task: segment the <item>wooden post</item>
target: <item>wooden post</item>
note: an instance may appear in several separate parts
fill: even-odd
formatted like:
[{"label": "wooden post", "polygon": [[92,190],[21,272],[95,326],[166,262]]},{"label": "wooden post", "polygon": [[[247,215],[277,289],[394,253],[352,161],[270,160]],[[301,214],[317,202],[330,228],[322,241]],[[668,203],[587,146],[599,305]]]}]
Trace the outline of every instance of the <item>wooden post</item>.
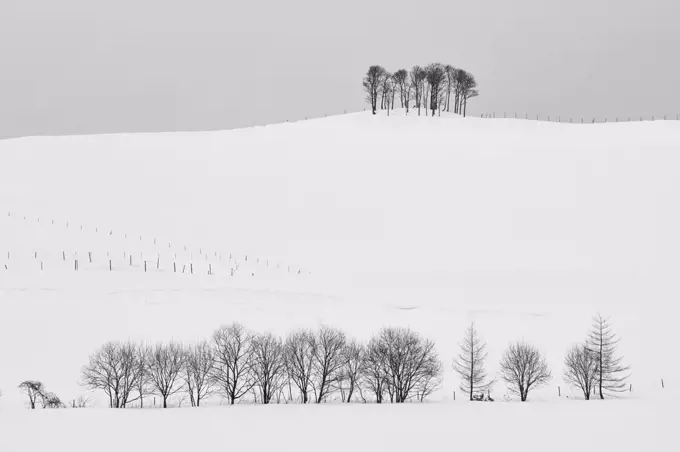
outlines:
[{"label": "wooden post", "polygon": [[112,271],[112,262],[110,258],[109,261],[109,270]]},{"label": "wooden post", "polygon": [[558,397],[561,397],[561,389],[559,385],[558,386]]},{"label": "wooden post", "polygon": [[88,252],[89,260],[90,263],[92,263],[92,253],[90,252]]},{"label": "wooden post", "polygon": [[629,387],[629,392],[632,392],[632,382]]},{"label": "wooden post", "polygon": [[456,398],[456,392],[454,389],[453,394],[453,399],[455,402]]},{"label": "wooden post", "polygon": [[146,273],[147,269],[147,263],[148,262],[144,261],[144,270]]},{"label": "wooden post", "polygon": [[129,266],[132,266],[132,254],[130,254],[129,257]]},{"label": "wooden post", "polygon": [[190,263],[190,272],[193,276],[193,263]]},{"label": "wooden post", "polygon": [[75,271],[78,271],[78,261],[76,258],[75,263]]},{"label": "wooden post", "polygon": [[157,269],[159,269],[160,261],[160,257],[158,257],[157,260]]},{"label": "wooden post", "polygon": [[209,270],[208,274],[211,275],[212,275],[212,268],[210,263],[209,266]]},{"label": "wooden post", "polygon": [[662,389],[666,388],[665,387],[663,378],[662,377],[661,382]]},{"label": "wooden post", "polygon": [[173,262],[173,271],[175,274],[177,270],[176,269],[176,262]]},{"label": "wooden post", "polygon": [[41,261],[41,271],[43,271],[43,261]]}]

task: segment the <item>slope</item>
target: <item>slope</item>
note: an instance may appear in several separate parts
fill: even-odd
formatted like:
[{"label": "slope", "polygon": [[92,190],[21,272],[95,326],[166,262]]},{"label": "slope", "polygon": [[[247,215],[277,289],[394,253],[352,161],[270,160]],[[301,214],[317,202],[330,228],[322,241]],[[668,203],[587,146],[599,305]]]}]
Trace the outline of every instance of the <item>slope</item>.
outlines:
[{"label": "slope", "polygon": [[[130,338],[153,341],[173,338],[187,342],[206,336],[221,324],[237,320],[254,329],[284,333],[294,327],[331,323],[364,340],[383,325],[407,325],[436,340],[446,368],[444,389],[433,399],[450,398],[458,384],[449,366],[464,328],[473,319],[489,342],[491,371],[508,341],[522,338],[536,343],[548,356],[556,380],[536,397],[549,400],[557,397],[563,354],[570,344],[583,338],[594,312],[610,315],[623,339],[620,347],[633,367],[636,395],[658,391],[660,377],[669,385],[680,384],[677,363],[671,360],[680,250],[677,173],[680,124],[675,122],[576,125],[523,121],[356,114],[311,121],[221,132],[30,138],[0,141],[0,266],[0,324],[0,387],[4,406],[21,406],[21,395],[15,388],[22,379],[37,378],[68,400],[83,392],[76,382],[89,353],[105,340]],[[197,267],[193,276],[186,271],[191,262]],[[185,273],[173,270],[178,262]]]}]

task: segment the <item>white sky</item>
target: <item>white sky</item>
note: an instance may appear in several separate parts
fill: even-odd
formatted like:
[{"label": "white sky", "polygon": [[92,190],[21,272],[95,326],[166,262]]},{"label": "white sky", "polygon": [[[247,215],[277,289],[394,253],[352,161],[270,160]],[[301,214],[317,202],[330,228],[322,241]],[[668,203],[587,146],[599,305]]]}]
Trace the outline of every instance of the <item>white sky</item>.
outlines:
[{"label": "white sky", "polygon": [[363,109],[362,75],[370,64],[380,64],[391,70],[437,61],[470,70],[477,78],[482,95],[469,104],[470,113],[514,111],[554,116],[674,116],[680,112],[679,0],[409,0],[346,0],[334,2],[319,0],[57,0],[0,0],[0,137],[23,135],[223,129]]}]

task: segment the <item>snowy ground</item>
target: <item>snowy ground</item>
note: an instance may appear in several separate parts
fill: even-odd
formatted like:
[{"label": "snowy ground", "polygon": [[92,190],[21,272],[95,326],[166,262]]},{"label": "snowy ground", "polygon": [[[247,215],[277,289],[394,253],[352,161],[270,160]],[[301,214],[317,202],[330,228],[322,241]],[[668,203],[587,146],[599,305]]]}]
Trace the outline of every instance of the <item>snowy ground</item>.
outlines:
[{"label": "snowy ground", "polygon": [[[338,421],[356,424],[356,440],[386,448],[420,440],[443,446],[454,438],[446,430],[466,425],[499,438],[515,435],[523,415],[533,423],[552,415],[528,450],[544,450],[540,438],[560,435],[550,448],[599,444],[594,431],[578,429],[603,410],[612,415],[607,432],[626,432],[613,440],[633,446],[667,438],[667,416],[680,384],[680,365],[675,357],[680,242],[679,179],[680,122],[571,125],[530,121],[354,115],[226,132],[36,138],[0,141],[0,391],[0,428],[17,439],[38,421],[42,431],[82,448],[91,442],[78,440],[77,431],[88,431],[94,441],[114,416],[137,432],[142,417],[176,432],[172,425],[205,425],[213,440],[229,442],[219,429],[264,416],[270,429],[285,431],[298,416],[316,419],[316,409],[326,410],[321,430]],[[375,407],[294,407],[182,410],[170,414],[97,412],[23,413],[24,400],[16,387],[24,379],[39,379],[66,401],[84,393],[77,380],[89,353],[106,340],[123,339],[193,341],[234,320],[256,330],[284,334],[293,327],[332,324],[363,340],[384,325],[407,325],[435,340],[446,369],[443,389],[424,407],[386,408],[379,417]],[[449,366],[466,325],[473,320],[488,341],[492,373],[507,342],[523,338],[545,351],[555,378],[548,387],[529,396],[535,403],[528,407],[497,403],[483,408],[451,401],[458,384]],[[632,369],[633,399],[588,406],[564,398],[571,394],[561,379],[564,351],[585,336],[593,313],[608,315],[622,337],[621,350]],[[270,450],[277,435],[254,435],[253,450]],[[411,422],[414,435],[372,433]],[[190,437],[149,436],[150,445],[190,441]],[[328,447],[342,447],[355,440],[350,431]],[[499,400],[505,392],[500,383],[493,391]],[[278,414],[293,409],[296,416]]]},{"label": "snowy ground", "polygon": [[674,430],[678,418],[672,414],[677,405],[666,400],[653,404],[629,400],[602,402],[570,402],[519,404],[412,404],[400,406],[357,405],[307,406],[291,405],[159,410],[76,410],[0,413],[3,443],[12,445],[1,449],[8,452],[31,450],[64,450],[114,452],[124,450],[206,451],[215,450],[262,451],[282,450],[309,451],[422,451],[455,450],[492,451],[506,450],[534,452],[555,451],[573,452],[626,451],[676,452],[680,443]]}]

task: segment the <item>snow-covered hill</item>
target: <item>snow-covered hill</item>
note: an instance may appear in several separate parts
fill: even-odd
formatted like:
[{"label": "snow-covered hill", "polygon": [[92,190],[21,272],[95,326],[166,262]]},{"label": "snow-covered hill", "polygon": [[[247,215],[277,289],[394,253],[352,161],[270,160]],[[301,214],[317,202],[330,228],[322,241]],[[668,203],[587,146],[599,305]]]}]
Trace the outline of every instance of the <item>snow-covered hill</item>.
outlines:
[{"label": "snow-covered hill", "polygon": [[556,400],[561,378],[564,351],[585,337],[593,313],[607,314],[622,337],[621,350],[633,369],[632,383],[637,397],[659,395],[661,377],[668,387],[680,386],[680,366],[674,358],[680,247],[679,121],[575,125],[516,120],[411,116],[398,112],[389,117],[361,113],[295,123],[221,132],[27,138],[0,141],[0,389],[5,390],[0,405],[21,408],[23,400],[16,387],[24,379],[39,379],[66,400],[84,393],[77,383],[88,354],[107,339],[194,340],[207,336],[221,324],[238,320],[254,330],[284,333],[297,326],[336,325],[363,341],[383,325],[407,325],[435,340],[445,365],[444,387],[432,400],[450,399],[458,384],[449,366],[465,328],[473,319],[489,343],[491,371],[509,341],[523,338],[538,345],[548,356],[555,380],[533,399]]}]

